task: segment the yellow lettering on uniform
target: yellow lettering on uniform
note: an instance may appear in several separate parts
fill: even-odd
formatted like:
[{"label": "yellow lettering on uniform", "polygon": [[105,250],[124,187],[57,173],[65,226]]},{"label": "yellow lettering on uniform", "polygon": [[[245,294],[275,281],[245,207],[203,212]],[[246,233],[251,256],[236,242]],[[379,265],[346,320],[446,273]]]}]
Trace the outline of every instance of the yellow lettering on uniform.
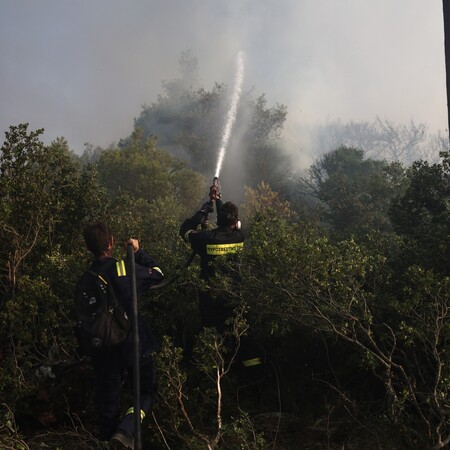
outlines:
[{"label": "yellow lettering on uniform", "polygon": [[240,243],[222,244],[207,244],[207,254],[210,255],[220,255],[233,254],[243,249],[244,243],[242,242],[238,242]]}]

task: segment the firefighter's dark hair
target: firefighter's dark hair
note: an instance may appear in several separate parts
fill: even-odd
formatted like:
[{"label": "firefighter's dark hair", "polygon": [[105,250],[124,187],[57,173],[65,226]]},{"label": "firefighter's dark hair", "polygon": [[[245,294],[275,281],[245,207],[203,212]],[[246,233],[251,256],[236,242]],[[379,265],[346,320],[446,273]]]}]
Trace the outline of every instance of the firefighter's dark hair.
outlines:
[{"label": "firefighter's dark hair", "polygon": [[87,248],[95,257],[99,257],[107,252],[113,235],[108,225],[104,222],[95,222],[87,225],[84,229],[83,234]]},{"label": "firefighter's dark hair", "polygon": [[220,226],[231,226],[235,225],[238,221],[238,207],[234,203],[230,202],[226,202],[221,207],[217,217],[217,224]]}]

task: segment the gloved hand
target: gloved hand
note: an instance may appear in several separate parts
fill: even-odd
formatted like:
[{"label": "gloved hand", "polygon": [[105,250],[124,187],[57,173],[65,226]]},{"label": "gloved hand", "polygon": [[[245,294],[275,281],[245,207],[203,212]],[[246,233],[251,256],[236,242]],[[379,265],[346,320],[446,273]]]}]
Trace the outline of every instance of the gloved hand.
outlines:
[{"label": "gloved hand", "polygon": [[209,228],[209,223],[210,223],[208,219],[208,216],[205,216],[200,225],[201,229],[205,230]]},{"label": "gloved hand", "polygon": [[200,212],[204,213],[206,215],[212,212],[213,212],[214,208],[213,207],[213,203],[210,199],[210,201],[204,203],[200,209]]},{"label": "gloved hand", "polygon": [[213,184],[210,188],[209,197],[212,202],[216,200],[221,198],[221,197],[218,184]]}]

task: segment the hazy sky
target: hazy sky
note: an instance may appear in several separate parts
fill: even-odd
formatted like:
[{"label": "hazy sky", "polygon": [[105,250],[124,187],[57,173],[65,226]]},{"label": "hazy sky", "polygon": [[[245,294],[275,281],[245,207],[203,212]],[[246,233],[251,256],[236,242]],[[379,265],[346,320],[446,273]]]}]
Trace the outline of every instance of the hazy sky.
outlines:
[{"label": "hazy sky", "polygon": [[245,53],[244,91],[254,86],[256,94],[266,93],[269,107],[277,102],[288,106],[287,132],[294,136],[300,125],[312,125],[335,120],[373,121],[377,115],[398,122],[425,122],[431,131],[445,130],[447,126],[442,0],[85,0],[0,0],[0,130],[3,137],[9,126],[29,121],[31,129],[45,128],[45,143],[64,135],[72,149],[80,154],[86,142],[104,147],[129,134],[142,105],[154,102],[161,91],[161,81],[178,77],[178,59],[182,51],[189,49],[199,60],[200,81],[209,90],[215,81],[231,84],[234,76],[233,58],[240,49]]}]

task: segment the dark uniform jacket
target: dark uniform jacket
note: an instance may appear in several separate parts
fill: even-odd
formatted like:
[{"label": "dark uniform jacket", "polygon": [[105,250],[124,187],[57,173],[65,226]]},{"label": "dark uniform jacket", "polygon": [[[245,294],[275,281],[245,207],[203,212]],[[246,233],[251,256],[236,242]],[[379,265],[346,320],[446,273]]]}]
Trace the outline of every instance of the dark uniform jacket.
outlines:
[{"label": "dark uniform jacket", "polygon": [[[90,269],[97,273],[105,273],[113,287],[118,300],[131,318],[132,304],[131,268],[128,260],[116,260],[115,264],[108,263],[115,258],[107,257],[102,257],[93,262]],[[163,274],[154,259],[141,249],[134,253],[135,259],[136,280],[137,294],[138,298],[152,286],[161,282],[163,278]],[[141,346],[141,351],[145,352],[154,350],[155,345],[153,337],[150,331],[143,321],[139,320],[139,335]],[[125,347],[132,343],[132,337],[130,332]],[[103,272],[102,267],[108,266],[108,270]]]},{"label": "dark uniform jacket", "polygon": [[186,242],[189,242],[194,252],[200,256],[201,260],[201,277],[207,281],[214,275],[213,260],[218,256],[224,256],[235,255],[243,248],[244,242],[244,236],[241,230],[228,227],[219,227],[213,230],[202,230],[196,231],[205,216],[204,212],[198,211],[194,216],[184,221],[180,228],[180,234]]},{"label": "dark uniform jacket", "polygon": [[[92,360],[95,376],[95,401],[99,416],[99,439],[104,440],[109,440],[118,427],[132,436],[134,427],[134,415],[126,413],[119,425],[122,385],[122,379],[125,369],[133,368],[133,335],[130,331],[126,340],[119,345],[99,350],[92,355]],[[141,412],[147,413],[151,408],[155,394],[152,352],[156,350],[155,340],[150,330],[138,316],[138,325],[140,348],[140,380]],[[113,286],[118,300],[130,316],[132,308],[132,284],[130,263],[126,260],[118,260],[108,257],[103,257],[94,261],[91,266],[91,270],[106,275],[109,281]],[[138,298],[153,285],[157,284],[164,278],[155,261],[140,248],[135,254],[136,285]]]}]

